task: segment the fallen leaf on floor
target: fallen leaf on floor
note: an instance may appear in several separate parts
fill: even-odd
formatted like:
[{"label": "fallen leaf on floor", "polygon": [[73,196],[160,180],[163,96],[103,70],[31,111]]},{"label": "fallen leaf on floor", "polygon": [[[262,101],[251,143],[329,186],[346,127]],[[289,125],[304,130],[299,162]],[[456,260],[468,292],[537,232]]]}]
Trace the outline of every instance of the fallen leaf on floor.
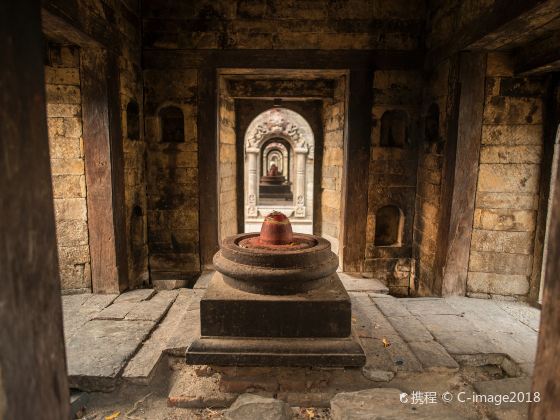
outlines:
[{"label": "fallen leaf on floor", "polygon": [[352,322],[357,322],[357,319],[354,317],[352,317]]},{"label": "fallen leaf on floor", "polygon": [[113,420],[119,417],[120,415],[120,411],[116,411],[118,412],[115,412],[109,416],[107,416],[106,415],[105,420]]},{"label": "fallen leaf on floor", "polygon": [[305,411],[306,417],[307,415],[309,419],[313,419],[311,418],[315,417],[315,410],[311,409],[306,409],[306,413]]},{"label": "fallen leaf on floor", "polygon": [[390,346],[392,344],[384,337],[383,336],[382,342],[385,348]]}]

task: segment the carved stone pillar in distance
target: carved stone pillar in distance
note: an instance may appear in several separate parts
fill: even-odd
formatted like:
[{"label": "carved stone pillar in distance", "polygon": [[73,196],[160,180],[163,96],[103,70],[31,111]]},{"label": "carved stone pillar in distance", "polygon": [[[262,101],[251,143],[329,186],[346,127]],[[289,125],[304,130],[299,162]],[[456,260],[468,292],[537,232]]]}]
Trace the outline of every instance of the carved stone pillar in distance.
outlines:
[{"label": "carved stone pillar in distance", "polygon": [[247,185],[247,202],[246,213],[248,217],[257,217],[258,213],[256,205],[258,194],[258,181],[257,166],[259,151],[259,149],[251,147],[246,149],[247,155],[248,174]]},{"label": "carved stone pillar in distance", "polygon": [[295,148],[296,158],[296,204],[295,217],[305,217],[305,186],[306,181],[305,177],[306,165],[306,161],[308,150],[307,148]]}]

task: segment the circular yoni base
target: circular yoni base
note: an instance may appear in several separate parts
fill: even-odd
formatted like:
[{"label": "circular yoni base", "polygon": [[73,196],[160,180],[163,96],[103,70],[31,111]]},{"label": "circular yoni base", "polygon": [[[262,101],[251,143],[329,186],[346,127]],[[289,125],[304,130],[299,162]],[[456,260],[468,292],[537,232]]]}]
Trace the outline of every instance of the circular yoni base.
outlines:
[{"label": "circular yoni base", "polygon": [[214,263],[216,270],[222,274],[225,282],[232,287],[241,290],[254,293],[277,295],[296,294],[316,288],[330,281],[330,277],[336,270],[339,264],[338,257],[331,251],[329,242],[323,238],[311,235],[299,234],[294,234],[292,243],[276,245],[262,244],[259,240],[259,233],[247,233],[226,238],[223,242],[220,250],[214,257]]}]

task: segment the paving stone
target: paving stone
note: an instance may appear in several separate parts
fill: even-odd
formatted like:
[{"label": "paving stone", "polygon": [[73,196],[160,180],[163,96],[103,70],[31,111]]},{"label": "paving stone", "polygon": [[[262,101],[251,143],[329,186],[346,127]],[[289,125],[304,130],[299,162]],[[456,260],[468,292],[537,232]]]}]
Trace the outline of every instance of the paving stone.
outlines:
[{"label": "paving stone", "polygon": [[84,325],[77,334],[68,340],[66,348],[70,387],[88,391],[109,391],[113,389],[119,374],[140,345],[146,338],[154,327],[154,323],[149,321],[127,321],[91,320]]},{"label": "paving stone", "polygon": [[123,320],[130,311],[132,311],[137,304],[137,302],[128,301],[120,302],[114,302],[109,306],[104,309],[95,316],[94,319],[99,320]]},{"label": "paving stone", "polygon": [[418,316],[419,321],[433,334],[437,331],[440,332],[468,332],[481,330],[471,320],[459,315],[435,315],[429,314],[427,315]]},{"label": "paving stone", "polygon": [[405,342],[433,341],[433,337],[422,323],[412,316],[404,317],[389,317],[387,318],[393,327],[399,334]]},{"label": "paving stone", "polygon": [[400,316],[408,317],[412,314],[406,309],[404,305],[400,303],[399,299],[393,298],[388,299],[386,298],[373,298],[373,300],[377,306],[385,316],[390,317],[402,317]]},{"label": "paving stone", "polygon": [[92,319],[104,308],[109,305],[118,295],[114,294],[106,295],[100,295],[88,293],[89,294],[64,296],[62,297],[63,305],[63,321],[65,340],[67,341],[78,332],[81,327],[88,321]]},{"label": "paving stone", "polygon": [[287,420],[293,418],[293,413],[289,405],[285,402],[272,398],[266,398],[258,395],[247,393],[239,396],[229,409],[224,412],[224,418],[227,420],[244,420],[251,419],[274,420]]},{"label": "paving stone", "polygon": [[157,292],[153,289],[138,289],[130,291],[121,294],[115,301],[115,303],[132,302],[138,302],[149,299]]},{"label": "paving stone", "polygon": [[142,346],[138,352],[130,361],[127,365],[123,374],[123,378],[135,383],[145,384],[149,384],[153,376],[165,350],[171,346],[170,342],[173,341],[173,346],[177,346],[177,339],[181,339],[189,335],[186,334],[184,322],[190,300],[194,291],[190,289],[181,289],[164,319],[146,342]]},{"label": "paving stone", "polygon": [[374,388],[360,391],[340,393],[336,395],[331,401],[331,415],[333,420],[360,420],[383,419],[405,419],[409,418],[426,420],[431,419],[460,419],[465,418],[445,405],[439,404],[414,405],[407,403],[401,403],[400,398],[402,391],[394,388]]},{"label": "paving stone", "polygon": [[472,331],[468,333],[452,331],[435,331],[431,330],[431,332],[439,343],[452,355],[459,354],[500,354],[503,352],[495,346],[495,345],[485,333],[477,331]]},{"label": "paving stone", "polygon": [[126,315],[126,320],[148,320],[158,322],[163,316],[165,314],[176,298],[178,294],[178,290],[167,290],[163,291],[160,291],[149,300],[141,301],[136,304]]},{"label": "paving stone", "polygon": [[374,293],[387,294],[389,291],[387,287],[380,281],[376,279],[359,277],[356,275],[340,272],[342,273],[338,273],[339,277],[347,291],[360,292],[370,292]]},{"label": "paving stone", "polygon": [[[477,393],[479,398],[486,398],[479,400],[492,412],[493,418],[506,420],[524,419],[528,418],[529,403],[526,400],[533,397],[531,390],[531,378],[526,377],[522,378],[509,378],[497,380],[479,382],[475,382],[473,386]],[[504,402],[504,397],[507,397],[508,401]]]},{"label": "paving stone", "polygon": [[459,367],[458,364],[440,344],[435,341],[425,341],[421,342],[412,342],[408,343],[412,351],[422,365],[423,369],[429,371],[457,371]]},{"label": "paving stone", "polygon": [[539,331],[540,323],[540,310],[523,303],[517,302],[516,303],[512,302],[497,301],[496,303],[499,307],[519,321],[524,324],[528,326],[532,329],[537,332]]},{"label": "paving stone", "polygon": [[460,315],[460,312],[455,308],[448,304],[445,299],[400,299],[406,309],[414,315]]}]

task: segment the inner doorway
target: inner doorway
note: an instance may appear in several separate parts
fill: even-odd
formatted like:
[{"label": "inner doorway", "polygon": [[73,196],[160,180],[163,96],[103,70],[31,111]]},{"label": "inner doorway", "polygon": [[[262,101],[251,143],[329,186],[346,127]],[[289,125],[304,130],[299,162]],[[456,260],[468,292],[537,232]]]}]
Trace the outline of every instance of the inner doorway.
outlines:
[{"label": "inner doorway", "polygon": [[245,232],[258,231],[265,216],[273,211],[280,211],[289,217],[295,232],[313,234],[314,156],[315,137],[310,125],[301,114],[283,107],[274,107],[263,112],[253,119],[245,134],[244,141],[244,228]]}]

